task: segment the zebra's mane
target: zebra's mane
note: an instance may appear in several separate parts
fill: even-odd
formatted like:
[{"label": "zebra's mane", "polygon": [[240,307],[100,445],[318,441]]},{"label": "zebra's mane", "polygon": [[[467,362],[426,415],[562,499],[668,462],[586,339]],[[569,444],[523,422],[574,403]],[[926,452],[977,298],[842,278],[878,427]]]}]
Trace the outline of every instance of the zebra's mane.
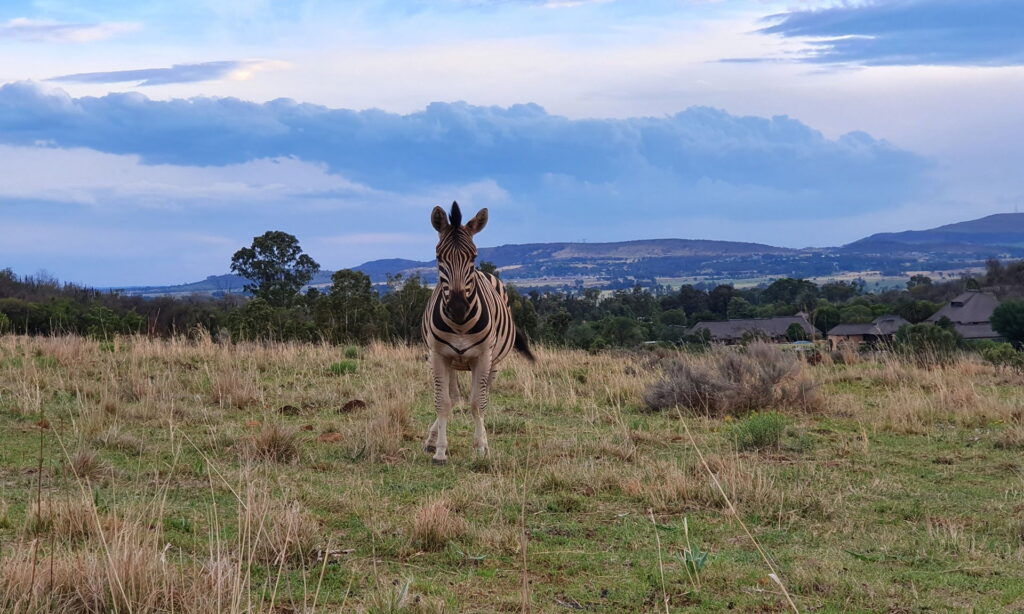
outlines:
[{"label": "zebra's mane", "polygon": [[457,228],[461,226],[462,220],[462,215],[461,211],[457,202],[453,201],[451,209],[450,218],[450,224]]}]

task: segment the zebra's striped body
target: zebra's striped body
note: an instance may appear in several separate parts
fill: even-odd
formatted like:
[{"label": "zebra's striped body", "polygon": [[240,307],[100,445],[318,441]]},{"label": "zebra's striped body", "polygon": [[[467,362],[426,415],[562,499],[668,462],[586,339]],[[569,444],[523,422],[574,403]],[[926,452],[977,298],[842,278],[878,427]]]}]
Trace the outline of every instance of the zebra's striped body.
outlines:
[{"label": "zebra's striped body", "polygon": [[422,324],[422,336],[432,351],[437,351],[451,360],[453,368],[457,370],[470,370],[469,359],[474,354],[473,350],[484,344],[489,345],[492,369],[514,349],[516,332],[504,285],[493,275],[477,270],[475,302],[471,304],[467,321],[461,324],[451,320],[443,308],[443,294],[440,283],[436,286],[426,308]]},{"label": "zebra's striped body", "polygon": [[462,216],[457,203],[453,203],[450,217],[439,207],[435,207],[431,215],[432,224],[439,234],[437,249],[438,282],[425,309],[422,324],[422,335],[429,348],[437,418],[430,428],[424,447],[426,451],[434,453],[433,461],[440,465],[447,461],[447,422],[450,418],[453,402],[458,396],[456,370],[471,371],[471,408],[474,420],[474,447],[483,456],[489,452],[483,416],[488,404],[489,392],[498,364],[515,348],[529,359],[534,360],[525,339],[516,331],[504,286],[497,278],[475,269],[476,249],[472,237],[487,224],[487,209],[483,209],[465,225],[461,224]]}]

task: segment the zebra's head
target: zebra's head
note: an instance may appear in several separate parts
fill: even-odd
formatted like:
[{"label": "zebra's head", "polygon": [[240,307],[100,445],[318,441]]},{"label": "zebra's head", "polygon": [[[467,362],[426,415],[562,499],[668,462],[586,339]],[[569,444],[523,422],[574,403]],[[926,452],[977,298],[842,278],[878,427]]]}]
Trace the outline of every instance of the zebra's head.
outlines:
[{"label": "zebra's head", "polygon": [[466,224],[462,225],[462,214],[457,202],[453,202],[449,216],[439,205],[434,208],[431,215],[431,223],[440,236],[436,249],[439,276],[438,281],[442,295],[443,307],[449,318],[456,322],[465,322],[476,297],[475,261],[477,256],[477,250],[472,237],[485,227],[488,217],[488,209],[482,209]]}]

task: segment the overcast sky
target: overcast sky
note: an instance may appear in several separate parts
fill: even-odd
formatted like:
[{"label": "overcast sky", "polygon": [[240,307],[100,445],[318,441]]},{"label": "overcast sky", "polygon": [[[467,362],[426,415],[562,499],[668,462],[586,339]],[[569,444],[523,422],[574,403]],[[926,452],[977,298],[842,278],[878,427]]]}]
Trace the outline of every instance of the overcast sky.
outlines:
[{"label": "overcast sky", "polygon": [[431,206],[457,200],[470,212],[489,206],[490,225],[477,239],[480,246],[545,241],[602,241],[672,237],[753,241],[793,247],[842,244],[874,232],[924,228],[1024,206],[1024,2],[1009,0],[889,0],[882,2],[639,0],[180,0],[173,2],[46,0],[6,0],[0,8],[0,266],[101,286],[184,282],[227,271],[231,253],[267,229],[290,231],[325,268],[336,269],[387,256],[430,260],[435,239],[428,220]]}]

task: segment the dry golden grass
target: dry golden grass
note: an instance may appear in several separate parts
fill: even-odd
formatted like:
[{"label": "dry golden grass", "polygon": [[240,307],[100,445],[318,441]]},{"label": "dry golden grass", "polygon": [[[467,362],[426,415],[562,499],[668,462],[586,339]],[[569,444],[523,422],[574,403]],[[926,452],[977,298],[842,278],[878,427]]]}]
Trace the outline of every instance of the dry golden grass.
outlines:
[{"label": "dry golden grass", "polygon": [[258,431],[247,436],[239,444],[239,450],[243,459],[250,461],[266,461],[284,463],[295,462],[299,456],[299,434],[296,429],[276,423],[270,423],[263,426]]},{"label": "dry golden grass", "polygon": [[[217,344],[201,332],[167,341],[125,336],[105,345],[86,339],[0,336],[0,572],[0,612],[275,612],[350,611],[362,612],[519,611],[653,611],[667,597],[673,611],[776,611],[785,606],[755,549],[735,521],[742,519],[768,551],[798,603],[807,611],[891,611],[916,601],[939,611],[951,603],[977,603],[980,610],[1014,607],[1024,558],[1024,489],[1018,452],[1024,447],[1021,375],[966,358],[927,368],[885,355],[851,355],[800,368],[797,389],[821,396],[822,410],[813,412],[772,390],[769,410],[785,413],[786,426],[775,446],[740,451],[733,435],[737,418],[695,417],[681,411],[646,412],[643,395],[676,358],[701,366],[724,360],[730,349],[697,356],[657,352],[588,353],[539,347],[536,366],[514,358],[500,366],[487,419],[492,456],[476,459],[466,404],[457,409],[449,430],[451,464],[435,468],[419,446],[433,415],[425,350],[377,343],[361,350],[356,374],[331,373],[344,350],[319,344]],[[697,591],[682,564],[684,518],[694,541],[711,554]],[[697,457],[699,449],[738,513],[733,514]]]},{"label": "dry golden grass", "polygon": [[410,537],[414,546],[426,551],[436,551],[444,549],[448,543],[461,537],[466,533],[466,525],[464,520],[452,509],[451,502],[444,498],[439,498],[428,502],[419,507],[414,513]]}]

